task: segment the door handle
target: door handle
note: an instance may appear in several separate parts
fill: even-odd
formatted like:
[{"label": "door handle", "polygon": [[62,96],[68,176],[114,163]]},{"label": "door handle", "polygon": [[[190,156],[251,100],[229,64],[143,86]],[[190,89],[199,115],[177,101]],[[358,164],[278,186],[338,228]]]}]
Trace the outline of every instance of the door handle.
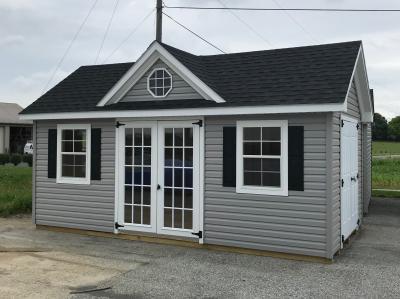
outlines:
[{"label": "door handle", "polygon": [[160,190],[161,188],[160,184],[157,185],[157,190]]},{"label": "door handle", "polygon": [[351,177],[351,181],[357,182],[356,181],[356,177]]}]

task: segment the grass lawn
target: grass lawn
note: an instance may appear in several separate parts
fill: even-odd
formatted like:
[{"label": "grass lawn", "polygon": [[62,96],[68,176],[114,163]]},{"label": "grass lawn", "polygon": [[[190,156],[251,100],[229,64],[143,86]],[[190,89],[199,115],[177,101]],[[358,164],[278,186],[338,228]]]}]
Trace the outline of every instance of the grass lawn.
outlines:
[{"label": "grass lawn", "polygon": [[[400,159],[396,159],[372,159],[372,189],[387,189],[400,190]],[[400,197],[400,192],[392,191],[372,190],[373,196],[390,197]]]},{"label": "grass lawn", "polygon": [[0,166],[0,215],[2,217],[20,213],[27,213],[31,211],[32,185],[32,168],[28,167],[18,167]]},{"label": "grass lawn", "polygon": [[374,141],[372,145],[372,154],[373,156],[382,155],[390,155],[399,154],[400,156],[400,142],[380,141]]}]

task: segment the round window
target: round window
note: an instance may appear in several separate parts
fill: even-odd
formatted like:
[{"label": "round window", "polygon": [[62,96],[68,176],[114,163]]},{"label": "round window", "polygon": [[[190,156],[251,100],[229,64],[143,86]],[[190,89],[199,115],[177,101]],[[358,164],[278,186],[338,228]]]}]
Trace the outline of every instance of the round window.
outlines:
[{"label": "round window", "polygon": [[151,94],[155,97],[164,97],[168,95],[172,88],[172,76],[166,69],[162,68],[157,68],[152,71],[148,78],[148,89]]}]

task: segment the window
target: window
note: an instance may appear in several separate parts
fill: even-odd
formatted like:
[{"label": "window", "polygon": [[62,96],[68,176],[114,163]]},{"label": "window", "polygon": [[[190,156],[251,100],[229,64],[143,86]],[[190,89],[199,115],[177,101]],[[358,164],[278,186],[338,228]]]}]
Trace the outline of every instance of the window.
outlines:
[{"label": "window", "polygon": [[90,184],[90,125],[65,125],[58,125],[57,140],[57,183],[65,183]]},{"label": "window", "polygon": [[248,193],[272,195],[279,195],[288,196],[288,151],[287,146],[288,132],[287,134],[288,126],[287,121],[237,121],[237,176],[236,191],[239,193]]},{"label": "window", "polygon": [[168,94],[172,89],[172,76],[166,69],[162,68],[155,68],[151,73],[148,78],[148,91],[155,97],[166,97]]}]

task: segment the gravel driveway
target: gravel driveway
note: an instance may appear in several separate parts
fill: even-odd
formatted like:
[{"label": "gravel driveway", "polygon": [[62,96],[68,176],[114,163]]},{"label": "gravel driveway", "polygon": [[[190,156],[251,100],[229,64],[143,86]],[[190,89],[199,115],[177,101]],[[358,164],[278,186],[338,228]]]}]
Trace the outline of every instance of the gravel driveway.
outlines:
[{"label": "gravel driveway", "polygon": [[[371,204],[370,213],[365,219],[363,228],[349,247],[330,265],[293,261],[264,257],[228,253],[123,240],[37,230],[31,225],[29,217],[0,219],[0,298],[11,298],[199,298],[234,298],[297,297],[309,298],[334,297],[352,298],[356,297],[381,298],[400,298],[400,199],[374,199]],[[103,289],[86,293],[79,292],[94,289]]]}]

